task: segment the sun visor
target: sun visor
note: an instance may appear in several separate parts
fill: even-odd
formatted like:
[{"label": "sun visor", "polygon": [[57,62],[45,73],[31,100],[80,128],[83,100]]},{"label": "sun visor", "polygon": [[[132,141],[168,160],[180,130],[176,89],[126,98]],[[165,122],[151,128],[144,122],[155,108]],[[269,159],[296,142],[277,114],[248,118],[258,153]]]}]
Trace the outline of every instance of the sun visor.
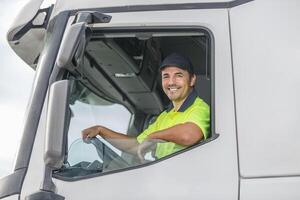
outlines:
[{"label": "sun visor", "polygon": [[43,47],[44,36],[46,31],[45,26],[48,25],[44,23],[47,21],[50,9],[51,8],[41,9],[40,8],[44,0],[31,0],[24,6],[15,19],[10,28],[7,34],[7,39],[11,47],[16,53],[20,57],[30,66],[35,69],[36,67],[36,61]]}]

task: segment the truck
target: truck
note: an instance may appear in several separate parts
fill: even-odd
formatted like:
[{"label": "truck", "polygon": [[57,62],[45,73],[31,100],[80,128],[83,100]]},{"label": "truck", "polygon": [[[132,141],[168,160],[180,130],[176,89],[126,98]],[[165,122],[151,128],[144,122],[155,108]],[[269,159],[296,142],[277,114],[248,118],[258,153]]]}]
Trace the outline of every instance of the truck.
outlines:
[{"label": "truck", "polygon": [[[41,7],[43,0],[29,0],[8,31],[7,38],[12,50],[37,72],[25,118],[24,129],[13,172],[0,180],[0,200],[29,200],[52,199],[56,200],[137,199],[151,200],[166,199],[257,200],[298,200],[300,196],[300,136],[299,132],[300,116],[300,56],[300,1],[296,0],[159,0],[146,1],[138,0],[84,0],[58,0],[46,9]],[[141,162],[135,156],[119,150],[99,136],[86,141],[81,140],[81,131],[88,126],[101,124],[132,136],[136,136],[155,120],[156,116],[168,106],[169,102],[162,90],[159,65],[163,58],[174,51],[188,57],[192,61],[197,78],[195,89],[199,95],[210,107],[210,133],[208,139],[165,157],[157,159],[148,152]]]}]

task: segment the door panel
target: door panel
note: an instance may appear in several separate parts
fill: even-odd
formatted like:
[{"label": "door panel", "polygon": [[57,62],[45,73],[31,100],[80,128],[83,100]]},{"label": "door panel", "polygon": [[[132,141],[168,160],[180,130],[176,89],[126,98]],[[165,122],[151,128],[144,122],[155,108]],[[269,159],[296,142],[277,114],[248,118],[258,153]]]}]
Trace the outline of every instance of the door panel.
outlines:
[{"label": "door panel", "polygon": [[220,10],[200,10],[180,11],[148,12],[122,13],[112,14],[112,21],[108,26],[140,26],[146,24],[160,26],[194,26],[205,27],[211,30],[214,36],[215,48],[215,87],[216,129],[220,136],[219,138],[211,142],[178,155],[154,164],[136,169],[116,173],[72,182],[54,179],[57,189],[58,194],[64,196],[68,199],[76,200],[83,199],[149,199],[182,199],[187,196],[190,199],[218,199],[229,200],[238,199],[238,173],[236,145],[234,117],[234,110],[232,84],[232,77],[230,55],[230,47],[228,26],[227,11],[219,9]]}]

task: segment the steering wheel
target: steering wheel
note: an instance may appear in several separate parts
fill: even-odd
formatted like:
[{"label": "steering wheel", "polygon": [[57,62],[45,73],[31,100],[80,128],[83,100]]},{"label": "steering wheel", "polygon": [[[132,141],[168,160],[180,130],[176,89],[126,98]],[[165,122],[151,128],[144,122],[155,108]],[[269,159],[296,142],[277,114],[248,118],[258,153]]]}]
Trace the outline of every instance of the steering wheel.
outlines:
[{"label": "steering wheel", "polygon": [[83,140],[85,143],[89,144],[93,144],[95,147],[98,155],[101,160],[104,160],[104,155],[105,151],[104,153],[105,150],[104,143],[100,141],[97,137],[92,137],[94,138],[87,138]]},{"label": "steering wheel", "polygon": [[119,164],[130,166],[130,164],[114,151],[108,146],[96,137],[92,138],[89,138],[84,140],[85,143],[89,143],[93,144],[96,149],[98,155],[103,162],[103,169],[111,168],[110,167],[110,163],[111,165],[112,161],[117,162],[119,162]]}]

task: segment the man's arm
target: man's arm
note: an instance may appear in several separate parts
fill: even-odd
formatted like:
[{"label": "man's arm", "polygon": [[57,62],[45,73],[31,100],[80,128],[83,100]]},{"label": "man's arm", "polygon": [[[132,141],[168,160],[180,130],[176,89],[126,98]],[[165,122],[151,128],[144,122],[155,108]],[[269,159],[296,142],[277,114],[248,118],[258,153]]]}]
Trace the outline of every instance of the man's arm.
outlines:
[{"label": "man's arm", "polygon": [[177,144],[185,146],[190,146],[196,143],[203,138],[203,134],[200,128],[194,123],[190,122],[185,122],[187,123],[175,125],[169,128],[159,131],[157,131],[149,135],[147,139],[157,139],[164,140],[176,143]]},{"label": "man's arm", "polygon": [[100,135],[102,137],[115,147],[123,151],[136,155],[137,151],[137,148],[139,144],[136,139],[135,137],[131,137],[127,135],[120,133],[114,131],[102,126],[98,125],[86,129],[82,131],[82,137],[83,139],[97,137],[95,136]]},{"label": "man's arm", "polygon": [[147,139],[142,142],[138,147],[137,152],[137,154],[141,161],[143,161],[145,155],[148,150],[153,150],[153,147],[156,147],[157,142],[161,142],[160,140],[168,141],[169,142],[173,142],[180,145],[186,146],[190,146],[196,143],[203,138],[203,134],[201,130],[195,123],[191,122],[187,122],[183,124],[178,124],[166,129],[154,132],[149,135],[148,135]]}]

